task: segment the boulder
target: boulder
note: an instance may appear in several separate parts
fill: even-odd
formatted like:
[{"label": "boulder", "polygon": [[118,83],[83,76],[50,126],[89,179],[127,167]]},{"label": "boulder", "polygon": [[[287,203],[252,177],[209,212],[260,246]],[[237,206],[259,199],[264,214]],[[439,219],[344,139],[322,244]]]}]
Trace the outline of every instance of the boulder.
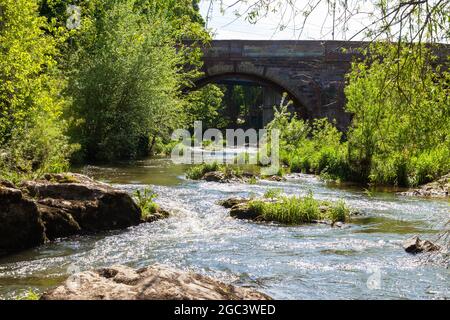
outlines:
[{"label": "boulder", "polygon": [[139,224],[141,220],[141,211],[128,193],[116,189],[108,185],[78,174],[48,174],[41,180],[24,182],[20,187],[36,200],[38,206],[43,213],[42,217],[52,239],[61,237],[65,237],[82,232],[95,232],[118,229],[122,229]]},{"label": "boulder", "polygon": [[219,171],[215,171],[213,172],[209,172],[204,175],[202,179],[208,182],[221,182],[223,183],[228,182],[228,181],[224,173]]},{"label": "boulder", "polygon": [[62,285],[42,295],[41,300],[271,300],[269,296],[251,289],[241,288],[226,284],[209,277],[160,265],[155,265],[137,270],[124,266],[116,266],[92,271],[88,271],[73,275]]},{"label": "boulder", "polygon": [[238,204],[247,203],[249,202],[249,200],[244,198],[229,198],[231,199],[222,200],[218,202],[219,205],[225,208],[230,209]]},{"label": "boulder", "polygon": [[32,200],[24,198],[23,193],[19,190],[14,188],[12,184],[3,182],[0,186],[0,256],[26,249],[43,244],[46,240],[44,224],[42,220],[37,206]]},{"label": "boulder", "polygon": [[439,251],[441,248],[430,241],[426,240],[422,240],[417,236],[415,236],[405,241],[404,240],[403,247],[407,253],[415,254],[427,252]]},{"label": "boulder", "polygon": [[[0,256],[39,245],[47,241],[79,234],[127,228],[141,223],[141,211],[128,193],[118,190],[106,184],[95,181],[85,176],[77,174],[49,174],[40,180],[23,182],[18,188],[6,181],[0,181]],[[160,216],[166,214],[161,211]]]},{"label": "boulder", "polygon": [[263,220],[258,213],[253,210],[249,204],[249,201],[246,202],[237,204],[231,208],[230,212],[230,216],[237,219],[248,220]]},{"label": "boulder", "polygon": [[214,172],[209,172],[203,175],[204,176],[200,179],[208,182],[231,183],[247,183],[253,180],[253,179],[257,179],[257,176],[252,173],[248,172],[245,172],[241,174],[239,174],[232,172],[227,172],[225,173],[221,171],[212,171]]}]

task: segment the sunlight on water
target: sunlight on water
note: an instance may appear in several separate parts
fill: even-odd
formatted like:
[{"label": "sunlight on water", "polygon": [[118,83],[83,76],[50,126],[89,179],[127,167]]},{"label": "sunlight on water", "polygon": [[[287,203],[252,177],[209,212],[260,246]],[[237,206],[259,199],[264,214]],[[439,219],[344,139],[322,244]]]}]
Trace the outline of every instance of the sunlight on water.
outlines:
[{"label": "sunlight on water", "polygon": [[[216,277],[224,281],[255,288],[280,299],[437,299],[450,298],[450,273],[443,265],[423,264],[419,258],[406,254],[401,247],[402,240],[419,233],[430,239],[449,217],[449,203],[445,201],[407,198],[390,193],[375,193],[371,198],[361,190],[330,187],[315,177],[303,175],[288,176],[287,182],[263,182],[253,185],[197,182],[186,180],[183,176],[184,167],[172,165],[166,159],[142,161],[131,165],[101,167],[85,167],[83,171],[129,192],[151,186],[160,195],[157,201],[172,213],[171,218],[150,224],[145,224],[122,231],[116,231],[94,236],[75,237],[62,240],[0,260],[0,296],[7,298],[21,290],[31,287],[42,290],[57,285],[67,276],[70,265],[85,270],[115,264],[126,264],[137,268],[158,262]],[[311,190],[317,198],[332,200],[344,199],[348,204],[365,214],[354,219],[348,227],[341,229],[318,225],[292,227],[273,224],[261,224],[235,220],[228,216],[228,211],[216,204],[218,200],[234,196],[262,195],[269,188],[282,188],[287,195],[305,195]],[[378,287],[371,287],[370,279],[377,279]]]}]

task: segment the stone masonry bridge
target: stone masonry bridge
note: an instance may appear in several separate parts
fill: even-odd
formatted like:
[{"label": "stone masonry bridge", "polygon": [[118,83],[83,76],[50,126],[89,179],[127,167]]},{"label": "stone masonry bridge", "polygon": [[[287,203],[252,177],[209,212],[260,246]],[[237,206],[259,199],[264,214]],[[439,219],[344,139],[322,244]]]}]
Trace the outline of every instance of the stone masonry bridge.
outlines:
[{"label": "stone masonry bridge", "polygon": [[273,106],[279,104],[283,92],[288,93],[296,111],[303,118],[310,119],[327,117],[331,120],[336,120],[339,128],[345,131],[351,120],[351,115],[344,112],[345,98],[344,94],[345,76],[350,69],[352,59],[360,55],[358,50],[368,44],[361,42],[331,41],[265,41],[243,40],[214,40],[204,49],[203,66],[204,76],[196,82],[198,88],[208,83],[224,81],[248,81],[255,82],[264,87],[263,108],[263,119],[264,125],[273,118]]}]

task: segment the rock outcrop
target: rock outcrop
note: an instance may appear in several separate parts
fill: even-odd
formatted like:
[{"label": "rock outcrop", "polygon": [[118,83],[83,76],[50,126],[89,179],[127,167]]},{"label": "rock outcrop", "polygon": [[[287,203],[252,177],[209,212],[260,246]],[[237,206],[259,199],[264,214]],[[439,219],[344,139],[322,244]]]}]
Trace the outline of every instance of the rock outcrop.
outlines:
[{"label": "rock outcrop", "polygon": [[42,214],[42,218],[46,227],[48,239],[52,239],[69,236],[81,232],[95,232],[126,228],[140,223],[141,215],[140,210],[128,193],[116,189],[108,185],[78,174],[48,174],[41,180],[24,182],[21,187],[30,197],[34,198]]},{"label": "rock outcrop", "polygon": [[11,184],[4,181],[0,186],[0,255],[36,246],[41,244],[48,240],[80,234],[125,228],[139,224],[141,220],[141,211],[129,194],[79,174],[47,174],[43,179],[24,182],[17,188]]},{"label": "rock outcrop", "polygon": [[437,245],[428,240],[422,240],[417,236],[415,236],[411,238],[404,241],[403,246],[406,252],[413,254],[424,253],[436,251],[439,251],[441,248]]},{"label": "rock outcrop", "polygon": [[73,275],[62,285],[44,294],[40,299],[44,300],[268,300],[272,298],[264,294],[250,289],[237,287],[223,283],[212,278],[197,274],[183,271],[160,265],[156,265],[137,270],[124,266],[116,266],[92,271],[88,271]]},{"label": "rock outcrop", "polygon": [[419,188],[410,190],[406,192],[401,193],[402,195],[409,196],[427,197],[440,198],[450,197],[450,173],[449,173],[438,180],[422,186]]},{"label": "rock outcrop", "polygon": [[0,256],[8,254],[42,244],[46,239],[44,225],[39,211],[36,204],[32,200],[24,198],[23,193],[19,190],[14,188],[14,185],[6,182],[0,182]]}]

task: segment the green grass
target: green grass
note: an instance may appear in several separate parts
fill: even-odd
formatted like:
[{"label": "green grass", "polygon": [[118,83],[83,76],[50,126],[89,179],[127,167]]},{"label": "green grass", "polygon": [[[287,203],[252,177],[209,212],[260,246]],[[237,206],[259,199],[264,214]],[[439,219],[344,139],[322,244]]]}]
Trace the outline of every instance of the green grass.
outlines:
[{"label": "green grass", "polygon": [[272,199],[272,200],[280,198],[283,192],[283,190],[278,188],[274,188],[276,189],[269,189],[265,192],[264,197],[264,198],[268,199]]},{"label": "green grass", "polygon": [[138,190],[133,194],[137,204],[140,207],[141,211],[142,218],[145,219],[156,213],[159,209],[159,206],[154,201],[158,196],[152,189],[148,188],[147,188],[142,191]]},{"label": "green grass", "polygon": [[[254,200],[250,202],[250,208],[256,212],[267,221],[274,221],[286,224],[296,224],[311,223],[320,220],[329,220],[334,223],[339,221],[344,222],[348,220],[350,215],[350,210],[343,201],[332,204],[330,202],[322,201],[314,199],[311,193],[304,197],[292,197],[278,196],[278,201],[274,202],[268,202],[261,200]],[[268,195],[271,197],[274,195],[270,194]]]},{"label": "green grass", "polygon": [[[216,162],[212,163],[205,163],[198,165],[192,167],[187,170],[186,175],[187,178],[193,180],[198,180],[202,179],[204,175],[210,172],[221,172],[227,177],[241,177],[244,175],[244,171],[242,167],[236,166],[219,164]],[[252,181],[255,182],[257,181]]]},{"label": "green grass", "polygon": [[207,173],[212,172],[219,171],[223,170],[222,166],[220,165],[216,162],[212,163],[205,163],[198,165],[192,167],[187,170],[186,175],[187,178],[193,180],[199,180]]},{"label": "green grass", "polygon": [[24,300],[35,301],[40,299],[40,295],[38,292],[31,289],[27,290],[25,290],[19,295],[12,298],[15,300]]}]

